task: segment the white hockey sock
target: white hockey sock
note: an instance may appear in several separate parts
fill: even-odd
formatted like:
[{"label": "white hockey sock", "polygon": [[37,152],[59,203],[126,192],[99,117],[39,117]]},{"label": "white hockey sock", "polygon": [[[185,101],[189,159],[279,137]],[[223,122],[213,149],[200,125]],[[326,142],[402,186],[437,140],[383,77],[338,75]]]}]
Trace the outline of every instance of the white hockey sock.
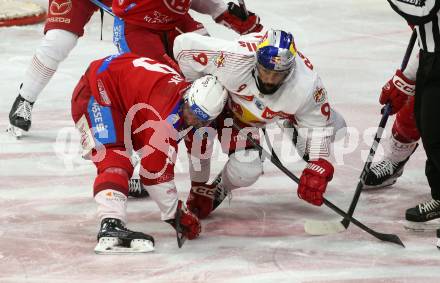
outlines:
[{"label": "white hockey sock", "polygon": [[173,180],[169,182],[163,183],[150,186],[143,185],[148,192],[151,198],[155,201],[159,208],[161,212],[161,218],[163,221],[175,218],[175,213],[177,208],[178,200],[177,191]]},{"label": "white hockey sock", "polygon": [[387,143],[384,147],[385,154],[384,158],[389,160],[393,162],[399,162],[403,161],[411,155],[418,142],[417,141],[409,143],[403,143],[399,141],[392,136],[387,142]]},{"label": "white hockey sock", "polygon": [[95,201],[97,202],[98,206],[97,212],[99,217],[101,221],[105,218],[113,218],[120,219],[122,222],[127,223],[126,209],[127,207],[127,197],[122,193],[118,191],[109,189],[108,190],[104,190],[95,195]]},{"label": "white hockey sock", "polygon": [[45,35],[35,53],[31,63],[28,68],[23,79],[23,85],[19,92],[22,97],[31,102],[35,102],[38,96],[51,79],[59,65],[68,55],[71,50],[73,49],[77,42],[78,36],[70,32],[56,29],[54,30],[49,30]]},{"label": "white hockey sock", "polygon": [[210,158],[206,159],[200,159],[191,155],[192,154],[188,154],[189,166],[190,177],[191,181],[202,183],[206,183],[209,179],[210,175],[210,164],[211,160]]}]

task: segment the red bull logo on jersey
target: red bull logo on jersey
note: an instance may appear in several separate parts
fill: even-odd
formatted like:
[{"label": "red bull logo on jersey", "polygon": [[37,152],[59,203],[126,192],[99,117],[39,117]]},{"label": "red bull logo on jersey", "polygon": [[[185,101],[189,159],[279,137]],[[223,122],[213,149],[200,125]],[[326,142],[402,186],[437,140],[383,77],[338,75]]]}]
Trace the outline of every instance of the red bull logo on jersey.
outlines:
[{"label": "red bull logo on jersey", "polygon": [[223,52],[221,52],[218,56],[214,58],[214,64],[217,68],[224,67],[226,58]]},{"label": "red bull logo on jersey", "polygon": [[319,104],[324,102],[325,100],[326,102],[326,90],[323,88],[317,88],[313,95],[315,102]]}]

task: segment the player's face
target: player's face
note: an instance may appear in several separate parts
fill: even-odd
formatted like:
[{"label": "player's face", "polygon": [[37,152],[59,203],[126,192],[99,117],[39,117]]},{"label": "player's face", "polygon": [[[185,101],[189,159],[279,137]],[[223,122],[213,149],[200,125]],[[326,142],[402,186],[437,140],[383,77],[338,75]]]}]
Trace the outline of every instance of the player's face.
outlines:
[{"label": "player's face", "polygon": [[288,74],[290,72],[286,71],[281,72],[277,71],[269,70],[265,68],[261,65],[257,63],[257,67],[259,84],[260,91],[264,94],[273,94],[280,86]]},{"label": "player's face", "polygon": [[210,122],[211,121],[203,121],[197,118],[197,117],[191,110],[188,104],[186,103],[184,103],[183,109],[182,114],[183,112],[183,117],[185,121],[186,125],[196,127],[194,128],[199,128],[208,126]]}]

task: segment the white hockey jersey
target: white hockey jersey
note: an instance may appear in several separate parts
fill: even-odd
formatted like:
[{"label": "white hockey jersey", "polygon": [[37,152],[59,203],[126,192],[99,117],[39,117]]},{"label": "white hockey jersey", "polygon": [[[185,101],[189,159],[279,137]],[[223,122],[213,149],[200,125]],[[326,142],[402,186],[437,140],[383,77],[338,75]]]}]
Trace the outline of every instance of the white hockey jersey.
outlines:
[{"label": "white hockey jersey", "polygon": [[207,74],[214,74],[230,93],[229,107],[239,120],[254,126],[262,126],[280,119],[290,119],[296,122],[299,128],[327,127],[333,124],[332,110],[329,104],[326,91],[319,77],[308,59],[301,55],[296,57],[296,70],[288,80],[272,95],[264,95],[259,92],[253,74],[256,63],[255,53],[257,45],[264,34],[256,33],[240,37],[237,41],[230,41],[209,37],[202,36],[192,33],[187,33],[178,36],[174,43],[174,55],[185,77],[191,81]]}]

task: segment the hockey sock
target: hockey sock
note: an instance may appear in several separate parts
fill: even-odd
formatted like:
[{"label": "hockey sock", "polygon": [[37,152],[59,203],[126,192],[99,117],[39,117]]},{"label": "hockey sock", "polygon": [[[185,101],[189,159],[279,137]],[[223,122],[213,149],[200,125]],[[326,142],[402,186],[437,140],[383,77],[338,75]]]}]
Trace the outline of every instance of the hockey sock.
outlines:
[{"label": "hockey sock", "polygon": [[113,170],[111,171],[105,171],[96,177],[94,185],[94,198],[98,205],[98,214],[100,219],[109,218],[117,218],[126,223],[126,206],[128,191],[128,175],[117,173]]},{"label": "hockey sock", "polygon": [[38,96],[51,79],[58,67],[59,63],[65,59],[76,44],[78,36],[70,32],[62,30],[49,30],[45,35],[35,53],[31,63],[26,72],[23,80],[23,84],[19,92],[22,97],[31,102],[35,102]]}]

